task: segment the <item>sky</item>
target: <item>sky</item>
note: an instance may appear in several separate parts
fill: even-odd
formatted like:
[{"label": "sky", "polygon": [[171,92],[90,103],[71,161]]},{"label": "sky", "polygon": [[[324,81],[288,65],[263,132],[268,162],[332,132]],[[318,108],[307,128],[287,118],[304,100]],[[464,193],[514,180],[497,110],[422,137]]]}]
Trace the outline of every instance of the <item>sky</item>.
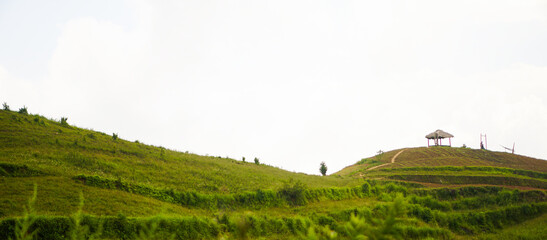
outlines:
[{"label": "sky", "polygon": [[427,146],[426,134],[441,129],[454,135],[452,146],[479,148],[480,134],[486,134],[490,151],[505,151],[502,147],[515,145],[515,153],[547,160],[547,1],[483,1],[318,1],[280,0],[216,1],[212,0],[178,1],[60,0],[54,1],[0,0],[0,102],[6,102],[13,110],[27,105],[30,113],[57,119],[67,116],[69,124],[110,134],[116,133],[123,139],[204,155],[252,159],[256,157],[263,163],[291,171],[318,175],[321,161],[326,163],[329,174],[377,153],[401,148]]}]

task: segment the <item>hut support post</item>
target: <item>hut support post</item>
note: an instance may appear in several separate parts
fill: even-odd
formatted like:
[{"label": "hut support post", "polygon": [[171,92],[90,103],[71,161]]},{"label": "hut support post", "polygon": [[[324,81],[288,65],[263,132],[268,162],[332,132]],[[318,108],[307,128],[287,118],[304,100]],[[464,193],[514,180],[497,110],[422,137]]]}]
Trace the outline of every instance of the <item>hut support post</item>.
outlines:
[{"label": "hut support post", "polygon": [[451,147],[451,138],[449,138],[449,144]]}]

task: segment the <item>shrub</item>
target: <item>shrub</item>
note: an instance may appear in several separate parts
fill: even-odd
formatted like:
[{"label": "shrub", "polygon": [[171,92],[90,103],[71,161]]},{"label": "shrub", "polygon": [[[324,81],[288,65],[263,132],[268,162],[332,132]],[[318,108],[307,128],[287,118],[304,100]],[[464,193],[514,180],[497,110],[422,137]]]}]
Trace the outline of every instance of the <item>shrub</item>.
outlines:
[{"label": "shrub", "polygon": [[165,148],[164,147],[160,147],[160,158],[161,160],[165,160]]},{"label": "shrub", "polygon": [[118,138],[118,134],[117,133],[113,133],[112,138],[115,142]]},{"label": "shrub", "polygon": [[254,159],[254,163],[258,165],[260,164],[259,159],[255,157]]},{"label": "shrub", "polygon": [[[407,231],[403,231],[402,224],[402,218],[406,216],[406,212],[407,204],[399,193],[395,198],[392,204],[382,206],[378,206],[375,216],[368,212],[353,211],[345,213],[349,215],[349,219],[345,218],[342,222],[331,230],[328,226],[312,226],[308,228],[307,235],[300,234],[305,239],[339,239],[338,236],[343,237],[348,237],[348,239],[401,239],[406,238],[411,235]],[[418,229],[413,232],[423,231],[416,234],[420,236],[428,234],[435,236],[440,234],[429,234],[433,231],[425,231]],[[313,228],[318,228],[318,232]]]},{"label": "shrub", "polygon": [[360,165],[365,164],[367,164],[367,168],[372,168],[370,167],[376,166],[381,164],[383,163],[375,159],[369,158],[364,158],[357,162],[356,164]]},{"label": "shrub", "polygon": [[10,111],[9,105],[5,102],[3,104],[3,110],[8,111]]},{"label": "shrub", "polygon": [[65,117],[61,117],[61,121],[60,122],[61,126],[63,126],[67,127],[68,125],[67,120],[69,119]]},{"label": "shrub", "polygon": [[326,162],[321,162],[320,166],[320,170],[319,168],[321,174],[324,176],[325,176],[327,171],[327,167],[325,163]]},{"label": "shrub", "polygon": [[26,115],[28,115],[28,110],[26,106],[25,106],[21,108],[20,108],[18,112],[18,113]]},{"label": "shrub", "polygon": [[366,196],[370,196],[371,194],[371,188],[372,188],[370,184],[367,182],[365,182],[362,186],[362,190],[364,195]]},{"label": "shrub", "polygon": [[307,201],[305,196],[306,186],[299,180],[295,181],[291,178],[290,181],[285,182],[284,185],[278,192],[289,204],[294,205],[304,205]]},{"label": "shrub", "polygon": [[146,222],[141,222],[140,227],[139,234],[135,236],[137,240],[159,239],[175,239],[175,234],[173,233],[168,234],[168,236],[164,236],[167,234],[161,232],[161,226],[160,228],[161,220],[163,220],[159,217],[155,217]]},{"label": "shrub", "polygon": [[242,157],[242,162],[245,162],[245,157]]}]

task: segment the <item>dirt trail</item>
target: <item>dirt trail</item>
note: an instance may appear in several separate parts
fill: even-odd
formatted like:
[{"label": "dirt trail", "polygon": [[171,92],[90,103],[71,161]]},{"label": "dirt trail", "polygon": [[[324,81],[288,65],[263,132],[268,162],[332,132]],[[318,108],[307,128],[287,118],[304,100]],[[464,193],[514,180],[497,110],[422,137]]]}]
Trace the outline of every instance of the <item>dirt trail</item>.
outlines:
[{"label": "dirt trail", "polygon": [[367,169],[367,171],[375,169],[380,167],[385,166],[392,163],[395,163],[395,159],[403,152],[407,149],[404,149],[400,151],[395,155],[393,156],[390,163],[387,163],[372,167]]}]

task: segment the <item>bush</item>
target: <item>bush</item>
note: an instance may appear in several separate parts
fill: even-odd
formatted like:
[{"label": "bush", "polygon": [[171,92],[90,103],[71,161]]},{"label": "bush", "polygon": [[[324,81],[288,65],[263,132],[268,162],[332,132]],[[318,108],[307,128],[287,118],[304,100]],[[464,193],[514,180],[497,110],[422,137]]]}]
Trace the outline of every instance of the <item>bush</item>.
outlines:
[{"label": "bush", "polygon": [[305,196],[306,186],[299,180],[295,181],[292,179],[289,181],[284,183],[284,185],[278,192],[289,204],[294,205],[302,205],[306,204],[307,201]]},{"label": "bush", "polygon": [[68,125],[67,120],[69,119],[65,117],[62,117],[60,122],[61,126],[63,126],[67,127]]},{"label": "bush", "polygon": [[3,104],[3,110],[8,111],[10,111],[9,105],[5,102]]},{"label": "bush", "polygon": [[115,142],[118,138],[118,134],[117,133],[113,133],[112,138]]},{"label": "bush", "polygon": [[259,159],[255,157],[254,159],[254,163],[258,165],[260,164]]},{"label": "bush", "polygon": [[21,108],[20,108],[18,112],[18,113],[26,115],[28,115],[28,110],[26,106],[25,106]]},{"label": "bush", "polygon": [[365,182],[362,186],[362,190],[364,195],[366,196],[370,196],[371,194],[371,189],[372,189],[371,185],[367,182]]}]

